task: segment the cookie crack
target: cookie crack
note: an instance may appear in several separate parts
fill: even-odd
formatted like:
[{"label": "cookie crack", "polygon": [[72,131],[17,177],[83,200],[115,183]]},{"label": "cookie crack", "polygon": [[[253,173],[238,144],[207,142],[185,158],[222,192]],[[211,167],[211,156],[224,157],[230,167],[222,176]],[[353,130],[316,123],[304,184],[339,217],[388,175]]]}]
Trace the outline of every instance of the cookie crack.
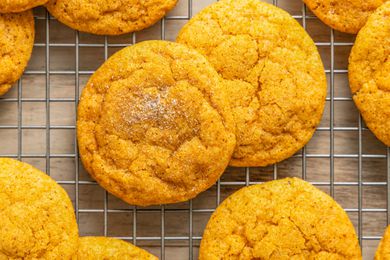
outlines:
[{"label": "cookie crack", "polygon": [[[260,58],[260,53],[258,53],[257,60],[252,66],[251,71],[256,66],[260,64],[260,61],[264,61],[264,64],[259,74],[257,82],[258,82],[255,96],[251,97],[251,103],[256,97],[261,101],[259,94],[262,90],[262,85],[260,79],[264,78],[263,74],[267,61],[273,61],[270,59],[271,51],[265,53],[261,53],[264,57]],[[224,36],[248,36],[257,43],[257,49],[258,47],[258,39],[249,34],[237,34],[226,31],[222,25],[220,20],[215,11],[211,13],[212,18],[218,25]],[[278,43],[273,47],[275,48],[288,49],[286,50],[295,51],[291,48],[287,48],[286,46],[280,44],[280,42],[276,42]],[[278,136],[282,134],[276,134],[263,128],[262,129],[264,132],[273,136]],[[253,85],[247,78],[242,78],[238,79],[234,79]],[[287,70],[290,75],[294,75],[287,66],[282,66]],[[291,77],[294,82],[294,85],[297,86],[299,85],[295,77]],[[258,109],[256,114],[256,118],[260,118],[260,110]],[[216,46],[220,46],[228,39],[224,39]],[[280,110],[284,112],[282,108],[275,102],[271,103],[279,106]],[[287,135],[291,135],[291,132],[284,132],[283,134]],[[309,73],[306,74],[313,79],[315,78]],[[297,137],[294,135],[291,136],[297,141],[298,141]],[[296,112],[289,110],[295,115],[297,115]],[[307,129],[312,131],[312,127],[308,127]],[[300,45],[299,49],[304,50]],[[269,104],[266,104],[261,107],[265,107]],[[274,22],[270,21],[272,24],[276,24]],[[308,54],[304,51],[305,55]],[[236,106],[239,107],[245,107],[243,106]],[[273,149],[268,149],[271,150]]]},{"label": "cookie crack", "polygon": [[[121,170],[128,171],[128,169],[121,167],[115,162],[115,158],[108,157],[110,158],[109,162],[105,153],[104,149],[98,141],[96,130],[102,123],[103,118],[103,113],[99,112],[96,118],[92,120],[86,119],[81,120],[85,122],[89,122],[93,124],[93,133],[94,143],[96,148],[92,149],[86,147],[87,152],[91,155],[89,161],[90,165],[95,165],[95,155],[99,155],[109,166],[117,170]],[[205,102],[217,112],[217,116],[227,129],[226,121],[220,109],[211,96],[205,89],[197,88],[203,97]],[[160,147],[171,151],[168,157],[172,158],[172,155],[178,151],[182,145],[192,140],[197,137],[207,150],[210,147],[203,142],[205,142],[201,136],[192,136],[191,138],[183,141],[180,146],[175,149],[171,149],[164,145],[152,142],[149,140],[143,144],[147,145],[151,145],[155,147]],[[157,179],[168,186],[172,189],[180,189],[184,191],[190,185],[182,182],[174,182],[160,176],[159,176],[157,172],[153,170],[149,172]],[[97,111],[102,111],[105,103],[107,102],[106,98],[109,87],[109,85],[106,88],[99,88],[101,89],[92,95],[100,94],[102,97],[99,103]],[[154,51],[155,54],[160,56],[169,61],[169,67],[170,71],[174,76],[173,67],[174,57],[167,52],[161,51]],[[104,128],[104,135],[110,134],[115,136],[118,140],[134,142],[134,140],[130,138],[125,138],[113,132],[110,132],[110,129]],[[113,78],[110,84],[111,85],[121,80],[125,80],[131,78],[132,74],[143,68],[137,68],[129,75]],[[177,77],[174,78],[175,83],[179,82]],[[130,166],[133,162],[129,162]],[[134,157],[133,161],[137,159]],[[141,141],[136,144],[142,143]]]}]

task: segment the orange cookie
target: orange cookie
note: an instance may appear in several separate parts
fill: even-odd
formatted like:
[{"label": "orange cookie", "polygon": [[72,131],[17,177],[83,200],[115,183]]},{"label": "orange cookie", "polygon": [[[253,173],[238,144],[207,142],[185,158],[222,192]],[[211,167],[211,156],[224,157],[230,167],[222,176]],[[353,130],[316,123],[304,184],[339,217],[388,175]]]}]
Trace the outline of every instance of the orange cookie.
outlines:
[{"label": "orange cookie", "polygon": [[222,0],[206,8],[190,20],[180,31],[177,41],[197,50],[208,58],[210,62],[219,73],[226,81],[226,87],[233,110],[234,119],[237,127],[237,144],[230,165],[235,166],[266,166],[283,160],[291,156],[299,150],[309,141],[321,119],[325,103],[327,82],[321,59],[314,42],[296,20],[283,10],[258,0]]},{"label": "orange cookie", "polygon": [[32,52],[34,41],[34,36],[35,32],[34,27],[34,19],[31,11],[26,11],[26,12],[14,14],[0,14],[0,96],[6,93],[12,86],[22,75],[25,68],[30,58]]},{"label": "orange cookie", "polygon": [[49,0],[46,6],[50,13],[61,22],[74,29],[88,33],[104,35],[118,35],[141,30],[154,24],[176,5],[177,0],[120,0],[122,1],[102,0]]},{"label": "orange cookie", "polygon": [[25,163],[20,162],[12,159],[0,158],[0,259],[70,259],[77,251],[79,238],[77,225],[72,204],[65,190],[46,174]]},{"label": "orange cookie", "polygon": [[131,244],[117,239],[105,237],[80,237],[80,243],[77,255],[77,259],[82,260],[147,260],[157,260],[158,258],[152,255],[146,251]]},{"label": "orange cookie", "polygon": [[326,24],[334,29],[342,32],[354,34],[358,33],[360,29],[364,26],[368,18],[378,7],[387,0],[304,0],[304,1],[311,11],[321,20]]},{"label": "orange cookie", "polygon": [[221,78],[204,57],[197,52],[181,44],[162,41],[147,41],[126,48],[118,52],[102,65],[90,79],[83,91],[79,105],[77,126],[80,154],[87,171],[107,190],[130,204],[143,205],[173,203],[189,200],[215,183],[227,166],[235,145],[234,125],[228,101]]},{"label": "orange cookie", "polygon": [[390,146],[390,2],[386,2],[375,13],[371,15],[366,24],[359,33],[349,59],[349,75],[350,87],[353,95],[353,99],[369,129],[373,132],[378,139],[382,141],[385,145]]},{"label": "orange cookie", "polygon": [[362,259],[358,240],[353,226],[344,210],[329,196],[305,181],[295,178],[288,178],[280,180],[273,181],[240,189],[224,201],[211,216],[203,235],[199,256],[199,260],[222,259],[302,259],[330,259],[334,260],[353,259]]},{"label": "orange cookie", "polygon": [[0,3],[0,13],[11,13],[22,12],[44,4],[49,0],[1,0]]},{"label": "orange cookie", "polygon": [[375,256],[375,260],[386,260],[390,259],[390,230],[389,226],[388,226],[381,240],[376,252]]}]

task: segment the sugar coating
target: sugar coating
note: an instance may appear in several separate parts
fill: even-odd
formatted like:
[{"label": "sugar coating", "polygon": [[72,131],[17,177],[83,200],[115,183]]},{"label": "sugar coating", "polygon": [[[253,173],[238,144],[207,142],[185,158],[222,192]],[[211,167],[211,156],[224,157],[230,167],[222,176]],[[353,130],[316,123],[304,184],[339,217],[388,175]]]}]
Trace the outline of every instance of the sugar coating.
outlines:
[{"label": "sugar coating", "polygon": [[366,24],[359,33],[349,59],[349,80],[351,89],[355,103],[362,115],[366,124],[369,128],[385,145],[390,146],[390,2],[385,2],[375,13],[371,15]]},{"label": "sugar coating", "polygon": [[70,259],[76,253],[78,245],[78,229],[72,204],[66,192],[52,179],[44,173],[27,164],[11,159],[0,158],[0,259]]},{"label": "sugar coating", "polygon": [[388,226],[380,242],[375,255],[375,260],[385,260],[390,259],[390,227]]},{"label": "sugar coating", "polygon": [[107,62],[103,64],[91,78],[82,93],[78,111],[78,139],[81,158],[88,172],[107,190],[130,204],[141,205],[172,203],[188,200],[213,185],[227,166],[235,145],[234,124],[222,80],[203,56],[183,45],[162,41],[147,41],[126,48],[113,55]]},{"label": "sugar coating", "polygon": [[296,178],[287,178],[241,189],[226,199],[216,210],[209,221],[203,235],[200,250],[200,260],[235,259],[356,259],[361,259],[361,253],[354,227],[343,209],[330,197],[307,182]]},{"label": "sugar coating", "polygon": [[388,0],[303,0],[306,4],[314,14],[326,24],[335,29],[342,32],[354,34],[357,34],[364,25],[371,14],[382,4]]},{"label": "sugar coating", "polygon": [[48,0],[1,0],[0,3],[0,13],[11,13],[22,12],[33,8],[37,6],[45,4]]},{"label": "sugar coating", "polygon": [[106,35],[118,35],[141,30],[154,24],[176,5],[177,0],[123,0],[119,1],[105,0],[49,0],[46,6],[50,13],[63,23],[72,28],[81,31],[95,34]]},{"label": "sugar coating", "polygon": [[234,166],[265,166],[278,162],[291,156],[300,149],[310,140],[322,116],[326,94],[326,80],[323,66],[318,52],[313,42],[301,26],[286,12],[272,5],[256,0],[222,0],[207,7],[194,17],[183,27],[178,36],[177,41],[196,49],[205,55],[221,76],[225,79],[237,129],[237,145],[230,164]]},{"label": "sugar coating", "polygon": [[81,237],[79,241],[79,247],[77,257],[77,259],[84,260],[101,260],[105,259],[120,260],[157,260],[158,258],[152,255],[146,251],[129,243],[117,239],[105,237]]},{"label": "sugar coating", "polygon": [[35,32],[34,27],[34,19],[31,11],[26,11],[26,12],[14,14],[0,14],[0,96],[6,93],[11,87],[21,76],[30,58],[34,42],[34,36]]}]

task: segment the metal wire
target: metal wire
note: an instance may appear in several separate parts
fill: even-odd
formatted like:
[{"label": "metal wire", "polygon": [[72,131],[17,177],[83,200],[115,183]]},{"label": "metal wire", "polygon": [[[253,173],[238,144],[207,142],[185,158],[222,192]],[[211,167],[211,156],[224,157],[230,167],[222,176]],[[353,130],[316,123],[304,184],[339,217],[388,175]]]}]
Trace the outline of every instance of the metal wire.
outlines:
[{"label": "metal wire", "polygon": [[[74,106],[75,116],[74,125],[76,125],[77,121],[77,110],[80,84],[79,71],[79,58],[78,60],[79,54],[79,31],[75,32],[75,53],[76,57],[75,62],[75,93]],[[75,204],[76,218],[79,224],[79,166],[79,159],[78,148],[75,144],[75,151],[74,149],[75,155]],[[75,134],[74,139],[74,141],[77,145],[77,137]]]},{"label": "metal wire", "polygon": [[[199,245],[200,236],[195,234],[194,219],[195,214],[211,214],[216,207],[197,208],[193,200],[189,201],[186,208],[172,208],[168,206],[162,206],[158,208],[138,208],[134,206],[125,209],[117,208],[110,208],[108,193],[104,191],[103,208],[92,208],[88,209],[80,207],[80,187],[90,185],[97,185],[96,182],[80,180],[80,169],[79,156],[77,145],[71,153],[51,153],[51,146],[54,141],[51,137],[51,130],[75,130],[81,76],[90,75],[95,71],[80,69],[80,48],[104,48],[104,60],[108,58],[110,48],[121,48],[137,43],[137,33],[132,34],[128,43],[110,43],[108,37],[104,37],[104,43],[80,43],[80,32],[75,32],[74,43],[50,43],[50,26],[53,19],[47,12],[45,15],[36,17],[36,19],[44,21],[45,33],[45,43],[35,43],[35,47],[45,48],[45,68],[40,70],[27,70],[24,75],[41,75],[45,77],[45,98],[35,98],[23,96],[23,79],[19,80],[17,85],[18,93],[16,98],[10,97],[0,98],[0,103],[17,103],[17,125],[7,124],[0,125],[0,131],[7,130],[17,130],[17,152],[0,154],[1,157],[8,157],[20,159],[44,159],[46,172],[50,175],[50,163],[53,158],[68,158],[74,160],[74,180],[58,180],[61,185],[74,185],[75,209],[77,220],[80,221],[80,213],[103,214],[103,235],[109,235],[109,218],[111,213],[131,213],[132,228],[130,236],[117,237],[137,244],[141,241],[152,241],[159,242],[160,258],[165,260],[170,241],[185,241],[188,248],[188,259],[195,259],[197,250],[193,250]],[[363,133],[369,131],[363,124],[361,117],[359,117],[358,126],[335,126],[335,102],[352,102],[351,97],[339,97],[335,95],[335,76],[348,73],[346,69],[335,69],[335,48],[341,46],[352,46],[353,42],[339,42],[335,40],[335,32],[331,29],[329,42],[316,42],[317,47],[329,47],[330,57],[330,69],[326,70],[330,80],[330,96],[326,98],[330,106],[330,119],[329,126],[318,127],[316,131],[329,133],[329,152],[321,153],[309,153],[306,147],[292,158],[301,158],[301,177],[306,180],[308,176],[307,161],[312,158],[329,160],[329,181],[310,181],[315,185],[321,187],[328,187],[331,196],[335,196],[335,187],[354,187],[358,189],[357,207],[345,208],[348,213],[357,214],[357,231],[360,243],[371,240],[379,240],[382,234],[366,235],[363,224],[364,213],[381,213],[386,214],[387,223],[390,223],[390,148],[387,148],[386,154],[378,154],[364,153],[363,144],[364,139]],[[56,48],[75,48],[75,70],[50,70],[51,50]],[[74,76],[74,98],[55,98],[50,95],[50,81],[52,75],[61,75]],[[74,103],[75,117],[71,126],[50,124],[50,104],[65,103]],[[339,158],[354,158],[358,160],[358,176],[357,181],[335,181],[335,161]],[[45,131],[45,153],[28,154],[23,151],[23,131],[40,129]],[[363,181],[363,167],[364,159],[378,159],[387,161],[386,171],[387,175],[386,181]],[[241,187],[261,183],[262,181],[252,180],[256,175],[252,168],[244,168],[245,177],[242,181],[232,180],[218,180],[215,189],[215,207],[222,201],[221,190],[227,187]],[[46,111],[45,117],[46,125],[35,125],[23,124],[23,104],[32,102],[44,103]],[[358,133],[358,153],[335,153],[335,136],[336,132],[353,132]],[[384,187],[387,192],[386,208],[374,208],[364,207],[363,203],[364,195],[363,191],[364,187]],[[140,235],[137,229],[139,217],[143,213],[157,213],[160,217],[160,235]],[[181,212],[188,216],[188,235],[175,236],[167,234],[168,214]],[[166,21],[187,21],[193,14],[193,0],[188,0],[188,14],[184,16],[169,16],[161,20],[161,39],[166,39]],[[293,15],[296,19],[302,22],[302,26],[306,29],[308,20],[318,19],[308,14],[305,5],[301,6],[301,15]],[[279,174],[279,167],[276,163],[270,171],[273,179],[277,179]],[[274,6],[282,1],[273,0]],[[76,136],[72,139],[77,144]]]}]

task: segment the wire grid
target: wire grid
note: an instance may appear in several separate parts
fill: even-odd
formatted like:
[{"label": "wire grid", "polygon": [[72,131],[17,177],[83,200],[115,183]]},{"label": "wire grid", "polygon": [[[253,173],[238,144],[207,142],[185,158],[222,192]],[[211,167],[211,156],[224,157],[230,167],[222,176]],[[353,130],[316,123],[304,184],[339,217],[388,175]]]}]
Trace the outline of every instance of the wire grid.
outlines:
[{"label": "wire grid", "polygon": [[[85,208],[81,205],[80,190],[86,186],[98,186],[93,180],[80,180],[83,170],[79,157],[76,136],[72,137],[74,144],[72,152],[66,153],[54,153],[52,148],[58,139],[52,137],[52,132],[59,130],[69,130],[75,132],[76,115],[78,100],[82,85],[81,78],[90,76],[95,70],[84,70],[80,64],[81,48],[103,48],[104,60],[108,58],[112,48],[121,48],[136,43],[138,33],[134,33],[127,37],[127,43],[109,43],[109,37],[98,37],[96,42],[82,43],[82,33],[74,32],[74,42],[60,43],[51,43],[51,24],[55,19],[42,9],[36,17],[36,21],[44,27],[44,42],[36,42],[35,47],[44,50],[40,54],[44,61],[43,69],[27,69],[24,77],[31,76],[39,76],[44,77],[44,97],[24,97],[24,78],[18,81],[14,96],[10,95],[0,98],[0,105],[16,104],[17,118],[16,124],[0,123],[0,131],[13,130],[17,132],[16,152],[2,152],[0,156],[16,158],[20,160],[30,160],[39,159],[45,162],[44,170],[51,176],[51,163],[53,159],[69,159],[74,162],[73,170],[75,174],[72,179],[68,180],[55,179],[66,188],[69,184],[74,190],[70,192],[82,235],[95,234],[94,232],[82,232],[84,222],[80,221],[81,214],[103,214],[101,235],[110,236],[109,228],[113,225],[109,219],[112,213],[131,213],[130,218],[132,224],[127,226],[131,231],[131,235],[123,236],[114,236],[147,248],[162,259],[193,259],[197,257],[201,233],[208,218],[218,204],[229,194],[240,187],[260,183],[269,179],[276,179],[287,176],[280,173],[280,164],[276,164],[264,170],[252,168],[235,169],[229,168],[228,173],[240,172],[240,177],[230,179],[222,177],[210,191],[213,194],[205,198],[215,200],[215,207],[200,203],[197,207],[197,199],[184,203],[180,206],[170,205],[158,207],[142,208],[131,206],[109,207],[110,195],[103,191],[103,208]],[[317,133],[324,132],[328,134],[329,148],[320,153],[310,153],[305,147],[290,160],[300,161],[300,173],[293,173],[308,181],[320,188],[324,188],[334,198],[337,187],[345,188],[349,187],[357,188],[357,206],[344,208],[351,215],[356,214],[354,219],[361,246],[366,241],[378,241],[381,237],[383,230],[378,231],[373,235],[365,235],[364,214],[380,214],[385,215],[386,222],[389,223],[390,193],[390,148],[383,148],[384,153],[363,153],[364,133],[368,131],[359,115],[357,126],[336,126],[335,121],[336,111],[335,106],[337,102],[352,102],[350,96],[337,96],[335,89],[335,76],[340,75],[347,75],[347,69],[336,69],[336,47],[341,46],[353,46],[352,42],[337,41],[333,30],[330,29],[330,41],[315,41],[318,47],[326,47],[330,55],[329,67],[326,71],[329,82],[329,93],[327,100],[329,107],[329,126],[321,126],[317,128]],[[357,159],[357,179],[353,181],[335,181],[335,159]],[[51,78],[57,75],[63,75],[73,78],[74,86],[74,98],[55,97],[51,96],[52,83]],[[74,49],[74,70],[57,70],[51,69],[51,59],[56,48],[69,48]],[[52,105],[57,103],[65,103],[72,104],[73,117],[71,125],[61,125],[51,123],[52,117],[51,113]],[[44,153],[30,153],[24,152],[25,130],[41,130],[44,135]],[[336,153],[335,136],[338,132],[345,132],[358,134],[356,139],[358,149],[356,153]],[[23,123],[24,116],[23,107],[31,103],[37,103],[44,104],[44,120],[45,124],[37,125]],[[367,160],[379,160],[385,170],[380,174],[386,176],[382,181],[363,181],[363,163]],[[383,187],[386,192],[386,203],[384,207],[363,207],[364,198],[364,189],[367,188],[367,194],[376,187]],[[329,162],[326,179],[321,181],[309,179],[308,163],[309,159],[321,159]],[[159,39],[167,39],[167,34],[166,26],[168,21],[185,22],[193,15],[193,5],[192,0],[188,0],[186,15],[168,15],[159,23],[160,35]],[[302,3],[301,14],[294,16],[306,30],[309,21],[318,19],[309,13]],[[185,235],[169,235],[167,229],[168,225],[178,226],[187,230]],[[158,235],[143,234],[142,229],[147,229],[149,225],[158,225]],[[141,227],[142,213],[154,213],[154,217],[146,224]],[[178,213],[182,214],[176,223],[171,223],[167,216],[172,213]],[[207,214],[201,222],[203,226],[196,221],[197,214]],[[182,249],[177,251],[170,251],[173,247]],[[278,6],[278,0],[272,0],[273,4]],[[289,164],[282,166],[289,170]],[[186,228],[180,222],[181,218],[185,224]],[[269,176],[264,178],[264,172]]]}]

